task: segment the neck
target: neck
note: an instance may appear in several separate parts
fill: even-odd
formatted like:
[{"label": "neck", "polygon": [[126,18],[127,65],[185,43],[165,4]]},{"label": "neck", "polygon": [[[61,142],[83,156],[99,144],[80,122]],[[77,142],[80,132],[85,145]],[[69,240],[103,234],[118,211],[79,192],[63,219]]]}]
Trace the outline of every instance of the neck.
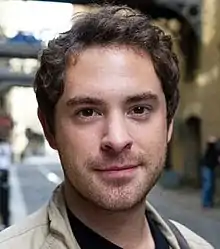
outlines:
[{"label": "neck", "polygon": [[148,223],[146,219],[145,212],[145,202],[141,203],[134,207],[130,209],[122,211],[111,211],[105,210],[80,196],[75,189],[71,187],[69,183],[66,180],[64,187],[64,193],[67,205],[71,212],[80,220],[87,226],[103,237],[115,244],[123,248],[128,249],[133,248],[140,249],[145,248],[154,249],[154,244],[153,240]]}]

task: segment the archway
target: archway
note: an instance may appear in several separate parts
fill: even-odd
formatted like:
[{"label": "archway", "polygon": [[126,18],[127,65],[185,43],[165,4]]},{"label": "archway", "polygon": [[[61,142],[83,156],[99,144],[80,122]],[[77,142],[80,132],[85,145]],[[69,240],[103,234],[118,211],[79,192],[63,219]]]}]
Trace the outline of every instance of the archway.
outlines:
[{"label": "archway", "polygon": [[[180,24],[180,28],[175,36],[175,40],[178,40],[178,44],[180,48],[182,54],[184,58],[184,81],[190,82],[194,79],[196,70],[198,66],[199,56],[200,43],[201,25],[201,0],[196,0],[191,2],[182,0],[182,1],[155,0],[117,0],[108,0],[106,1],[112,3],[126,4],[132,7],[140,10],[148,15],[154,20],[164,19],[168,21],[173,20],[177,20]],[[99,2],[99,0],[95,0]]]}]

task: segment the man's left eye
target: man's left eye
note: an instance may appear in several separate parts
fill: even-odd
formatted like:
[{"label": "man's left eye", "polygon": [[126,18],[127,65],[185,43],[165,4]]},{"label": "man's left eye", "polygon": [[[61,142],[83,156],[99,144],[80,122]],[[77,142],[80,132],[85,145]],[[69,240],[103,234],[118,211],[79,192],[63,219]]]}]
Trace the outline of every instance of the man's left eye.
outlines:
[{"label": "man's left eye", "polygon": [[132,108],[131,108],[128,113],[128,116],[135,118],[148,118],[148,117],[150,114],[152,110],[152,107],[150,106],[136,106]]},{"label": "man's left eye", "polygon": [[149,110],[145,107],[143,107],[139,106],[141,107],[136,107],[133,109],[133,113],[136,114],[142,114],[146,112],[147,111]]},{"label": "man's left eye", "polygon": [[148,114],[151,110],[152,108],[151,107],[143,106],[136,106],[138,107],[134,107],[130,112],[131,114],[138,115]]}]

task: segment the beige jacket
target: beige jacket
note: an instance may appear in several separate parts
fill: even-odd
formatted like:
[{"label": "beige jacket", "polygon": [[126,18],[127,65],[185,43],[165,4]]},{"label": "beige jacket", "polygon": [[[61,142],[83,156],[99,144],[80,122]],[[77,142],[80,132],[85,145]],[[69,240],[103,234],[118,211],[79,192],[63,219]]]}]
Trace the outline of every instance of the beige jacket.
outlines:
[{"label": "beige jacket", "polygon": [[[0,233],[0,249],[80,249],[80,248],[71,230],[67,215],[61,188],[59,186],[54,192],[52,197],[48,205],[43,207],[38,211],[30,216],[20,225],[14,225]],[[153,207],[148,202],[146,208],[149,213],[157,223],[163,233],[169,242],[171,249],[180,249],[177,241],[174,235],[170,229]],[[175,224],[184,236],[192,249],[213,249],[213,247],[204,240],[185,227],[177,223]]]}]

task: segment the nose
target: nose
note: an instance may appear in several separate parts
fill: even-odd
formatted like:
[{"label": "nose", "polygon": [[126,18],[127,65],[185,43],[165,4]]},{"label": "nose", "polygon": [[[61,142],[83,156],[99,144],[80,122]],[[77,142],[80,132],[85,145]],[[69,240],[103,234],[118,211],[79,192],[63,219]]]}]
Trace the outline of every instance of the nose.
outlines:
[{"label": "nose", "polygon": [[107,121],[106,122],[106,126],[105,133],[102,140],[101,145],[101,150],[105,152],[118,153],[120,153],[125,150],[129,150],[132,148],[133,142],[133,141],[128,131],[128,127],[126,126],[126,122],[123,117],[119,117],[115,116]]}]

